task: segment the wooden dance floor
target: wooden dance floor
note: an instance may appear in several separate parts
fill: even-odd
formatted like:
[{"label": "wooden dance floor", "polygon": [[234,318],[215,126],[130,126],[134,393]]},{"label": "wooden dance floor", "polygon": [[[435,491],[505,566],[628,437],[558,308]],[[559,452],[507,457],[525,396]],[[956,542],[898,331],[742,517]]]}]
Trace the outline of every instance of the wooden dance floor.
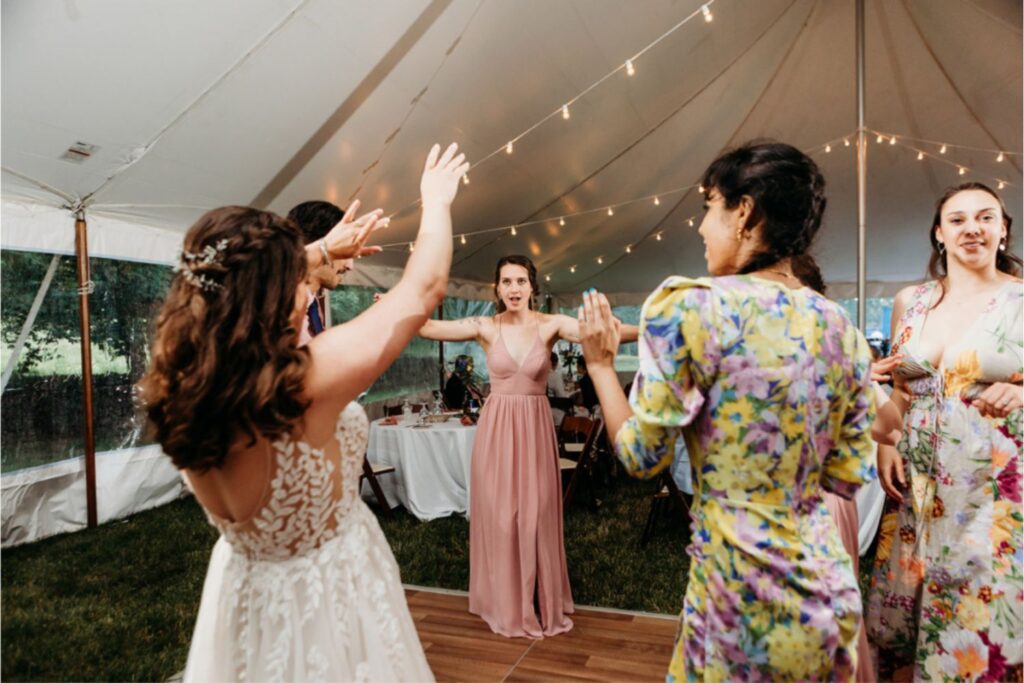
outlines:
[{"label": "wooden dance floor", "polygon": [[494,634],[480,618],[468,612],[468,596],[464,593],[414,587],[406,587],[407,600],[429,663],[438,682],[461,681],[664,681],[675,638],[677,619],[669,617],[577,607],[573,619],[575,626],[569,633],[541,640],[511,639]]}]

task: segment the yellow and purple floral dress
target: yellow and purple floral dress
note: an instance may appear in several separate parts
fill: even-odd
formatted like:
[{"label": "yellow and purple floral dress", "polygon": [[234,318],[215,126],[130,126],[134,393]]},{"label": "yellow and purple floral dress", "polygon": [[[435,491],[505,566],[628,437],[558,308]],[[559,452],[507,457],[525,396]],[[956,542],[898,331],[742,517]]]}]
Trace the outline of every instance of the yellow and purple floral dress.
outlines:
[{"label": "yellow and purple floral dress", "polygon": [[750,275],[718,278],[668,278],[647,300],[641,313],[640,364],[630,399],[634,414],[617,433],[615,448],[626,469],[638,476],[652,476],[671,463],[677,438],[684,436],[697,479],[692,525],[691,562],[679,636],[666,680],[671,681],[849,680],[852,675],[861,610],[860,594],[850,559],[822,499],[822,488],[847,497],[876,476],[869,434],[875,411],[870,381],[870,356],[867,342],[838,305],[806,288],[795,290]]},{"label": "yellow and purple floral dress", "polygon": [[1022,548],[1022,411],[1000,419],[983,417],[971,403],[992,382],[1020,383],[1024,358],[1024,287],[1018,282],[1007,282],[946,350],[939,368],[934,367],[920,354],[920,330],[936,295],[935,281],[918,287],[898,324],[894,350],[905,354],[897,373],[903,377],[912,399],[904,416],[904,433],[898,447],[909,486],[902,504],[888,499],[882,519],[866,619],[870,638],[881,650],[880,660],[896,668],[913,665],[915,680],[942,682],[1019,680],[1024,640],[1022,617],[1024,552]]}]

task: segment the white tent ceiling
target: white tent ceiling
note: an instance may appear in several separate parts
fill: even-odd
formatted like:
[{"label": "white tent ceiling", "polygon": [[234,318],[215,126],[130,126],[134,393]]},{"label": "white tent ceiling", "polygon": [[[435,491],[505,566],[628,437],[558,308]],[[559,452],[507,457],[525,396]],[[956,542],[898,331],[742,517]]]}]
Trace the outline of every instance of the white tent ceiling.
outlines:
[{"label": "white tent ceiling", "polygon": [[[430,142],[457,140],[472,160],[485,159],[701,7],[700,0],[247,0],[152,2],[129,0],[5,0],[2,9],[2,83],[3,247],[66,249],[72,228],[44,207],[87,202],[95,251],[156,262],[171,259],[179,236],[206,207],[251,203],[283,213],[300,201],[323,197],[344,205],[353,195],[398,215],[378,242],[398,245],[377,258],[380,265],[402,266],[415,230],[418,171]],[[721,148],[759,137],[773,137],[815,152],[829,182],[829,210],[817,252],[831,283],[856,279],[856,199],[853,148],[839,144],[827,155],[820,145],[854,133],[855,119],[854,2],[836,0],[715,0],[711,24],[697,16],[635,60],[636,75],[617,73],[573,104],[569,121],[556,115],[516,142],[513,155],[499,152],[473,169],[454,209],[456,233],[552,218],[517,231],[471,235],[464,247],[457,241],[453,276],[488,281],[498,256],[515,252],[531,253],[553,292],[572,292],[591,285],[612,292],[647,292],[668,273],[704,274],[701,241],[685,219],[700,214],[699,198],[693,190],[620,206],[612,217],[601,210],[557,224],[558,217],[692,185]],[[899,144],[869,145],[868,278],[877,283],[903,282],[923,276],[932,203],[945,186],[968,179],[1009,183],[1003,194],[1013,216],[1022,217],[1021,155],[997,162],[993,150],[1022,150],[1022,6],[1017,0],[867,0],[867,126],[897,136]],[[76,141],[99,147],[81,164],[59,158]],[[927,150],[942,160],[917,161],[908,145]],[[909,138],[955,143],[943,157],[934,145]]]}]

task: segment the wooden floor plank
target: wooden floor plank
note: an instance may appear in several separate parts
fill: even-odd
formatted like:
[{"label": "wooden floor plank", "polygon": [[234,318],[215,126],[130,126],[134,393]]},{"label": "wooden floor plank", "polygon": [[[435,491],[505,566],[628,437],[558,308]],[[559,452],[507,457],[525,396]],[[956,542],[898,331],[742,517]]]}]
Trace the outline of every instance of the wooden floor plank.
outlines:
[{"label": "wooden floor plank", "polygon": [[677,628],[676,620],[622,612],[606,612],[591,608],[579,610],[573,615],[574,627],[569,633],[536,641],[524,638],[507,638],[494,634],[483,620],[469,613],[467,595],[433,592],[428,589],[407,590],[408,603],[429,663],[439,683],[451,681],[498,682],[502,680],[528,682],[536,681],[574,683],[582,681],[663,681],[671,655]]}]

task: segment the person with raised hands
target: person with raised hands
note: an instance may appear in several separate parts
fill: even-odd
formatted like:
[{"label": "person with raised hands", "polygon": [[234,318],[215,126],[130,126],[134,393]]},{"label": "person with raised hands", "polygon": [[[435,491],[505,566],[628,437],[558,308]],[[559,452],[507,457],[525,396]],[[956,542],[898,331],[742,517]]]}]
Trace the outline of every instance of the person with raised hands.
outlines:
[{"label": "person with raised hands", "polygon": [[302,347],[297,344],[308,301],[306,270],[337,260],[375,253],[365,242],[382,224],[376,211],[361,220],[341,221],[320,243],[307,250],[295,222],[248,207],[227,207],[207,212],[187,233],[181,259],[158,321],[150,368],[140,383],[140,396],[157,439],[183,475],[221,537],[213,549],[184,676],[186,680],[433,680],[406,604],[396,562],[374,516],[358,496],[368,429],[366,414],[353,400],[389,367],[444,298],[452,252],[451,206],[468,165],[454,143],[443,152],[435,145],[429,152],[421,179],[422,213],[416,247],[398,284],[381,301],[347,323],[331,327]]}]

